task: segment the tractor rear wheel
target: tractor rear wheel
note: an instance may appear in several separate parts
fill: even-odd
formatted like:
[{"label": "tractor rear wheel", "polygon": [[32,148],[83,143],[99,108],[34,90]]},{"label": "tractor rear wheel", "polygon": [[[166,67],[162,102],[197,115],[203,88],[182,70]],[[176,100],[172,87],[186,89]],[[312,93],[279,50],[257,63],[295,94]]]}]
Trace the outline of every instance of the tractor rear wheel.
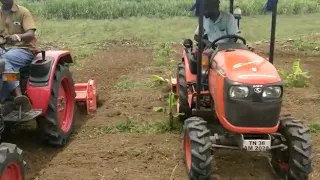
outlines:
[{"label": "tractor rear wheel", "polygon": [[178,113],[182,113],[185,115],[180,116],[180,120],[182,120],[182,121],[191,116],[191,109],[188,102],[188,89],[186,79],[186,75],[185,66],[184,62],[180,62],[177,67],[177,90],[178,98],[177,111]]},{"label": "tractor rear wheel", "polygon": [[25,178],[25,162],[22,155],[22,150],[17,147],[16,145],[8,143],[1,143],[0,146],[0,180],[24,180]]},{"label": "tractor rear wheel", "polygon": [[212,147],[212,143],[210,140],[210,131],[208,130],[206,124],[208,123],[199,117],[191,117],[186,119],[184,123],[184,158],[189,179],[192,180],[210,180],[212,171],[212,161],[213,159],[211,147]]},{"label": "tractor rear wheel", "polygon": [[311,161],[311,157],[312,149],[311,138],[308,133],[308,129],[304,126],[302,122],[291,118],[287,118],[280,121],[280,124],[278,132],[284,137],[280,141],[289,147],[285,150],[281,151],[281,149],[277,149],[271,150],[272,159],[271,160],[271,164],[277,174],[282,177],[289,180],[308,180],[308,175],[312,172]]},{"label": "tractor rear wheel", "polygon": [[48,107],[46,115],[37,119],[38,127],[42,133],[45,141],[49,144],[62,147],[66,145],[73,131],[75,122],[74,118],[75,106],[75,92],[73,79],[68,67],[66,64],[58,64],[54,75],[52,88],[51,93],[51,98]]}]

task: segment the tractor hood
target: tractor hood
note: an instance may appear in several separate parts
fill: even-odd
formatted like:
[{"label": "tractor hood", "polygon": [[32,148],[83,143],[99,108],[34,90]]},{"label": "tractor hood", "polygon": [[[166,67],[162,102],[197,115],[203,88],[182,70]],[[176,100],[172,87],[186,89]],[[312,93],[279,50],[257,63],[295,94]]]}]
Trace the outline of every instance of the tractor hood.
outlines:
[{"label": "tractor hood", "polygon": [[250,51],[237,49],[238,50],[226,51],[222,51],[218,52],[214,58],[216,60],[217,64],[225,73],[228,78],[233,81],[248,84],[266,84],[275,83],[281,81],[281,80],[275,67],[270,62],[258,55]]}]

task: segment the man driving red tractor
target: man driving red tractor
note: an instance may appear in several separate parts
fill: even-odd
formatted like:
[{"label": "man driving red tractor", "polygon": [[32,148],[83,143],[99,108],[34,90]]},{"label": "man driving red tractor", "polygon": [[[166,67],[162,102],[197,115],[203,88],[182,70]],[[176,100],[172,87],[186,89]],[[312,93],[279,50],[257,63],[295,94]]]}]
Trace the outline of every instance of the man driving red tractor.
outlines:
[{"label": "man driving red tractor", "polygon": [[[6,46],[0,48],[0,52],[1,58],[5,60],[5,72],[19,72],[20,68],[30,64],[35,55],[35,48],[33,42],[35,35],[36,27],[35,22],[29,10],[24,7],[18,5],[12,0],[1,0],[2,6],[0,13],[0,35],[5,38],[6,42]],[[31,104],[27,96],[22,94],[21,89],[19,85],[19,80],[14,82],[8,82],[4,83],[1,94],[1,103],[7,98],[9,94],[13,91],[16,96],[14,100],[15,103],[22,106],[22,110],[26,112],[27,111],[31,110]]]}]

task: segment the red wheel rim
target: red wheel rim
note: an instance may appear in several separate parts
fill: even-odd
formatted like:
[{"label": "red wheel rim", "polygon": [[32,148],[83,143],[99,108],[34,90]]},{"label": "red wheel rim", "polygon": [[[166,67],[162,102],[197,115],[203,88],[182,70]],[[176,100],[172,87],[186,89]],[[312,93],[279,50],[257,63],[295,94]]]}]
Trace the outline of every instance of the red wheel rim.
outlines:
[{"label": "red wheel rim", "polygon": [[71,86],[71,82],[69,78],[65,77],[61,80],[59,87],[59,90],[58,94],[57,103],[58,117],[60,124],[60,129],[64,132],[68,132],[71,126],[73,119],[74,104],[73,102],[74,98],[72,90],[70,84]]},{"label": "red wheel rim", "polygon": [[20,166],[16,163],[12,163],[8,165],[4,171],[1,177],[1,180],[22,180],[22,174]]},{"label": "red wheel rim", "polygon": [[189,172],[191,168],[191,153],[190,144],[190,140],[187,130],[185,133],[184,143],[185,155],[186,162],[188,170]]}]

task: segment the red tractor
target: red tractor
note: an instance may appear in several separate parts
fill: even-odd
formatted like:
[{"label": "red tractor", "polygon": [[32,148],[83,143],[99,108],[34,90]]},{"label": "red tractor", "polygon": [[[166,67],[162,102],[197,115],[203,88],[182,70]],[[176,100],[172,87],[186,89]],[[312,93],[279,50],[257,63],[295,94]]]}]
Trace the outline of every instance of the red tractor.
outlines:
[{"label": "red tractor", "polygon": [[[266,9],[272,11],[272,22],[269,61],[249,50],[243,37],[236,35],[226,35],[215,40],[212,44],[213,52],[202,47],[204,43],[200,41],[197,49],[193,50],[192,40],[188,39],[184,43],[183,57],[177,68],[177,79],[172,79],[172,88],[178,97],[177,112],[184,114],[181,118],[184,122],[184,156],[187,172],[190,180],[209,180],[212,174],[213,148],[220,148],[251,151],[268,151],[271,155],[270,163],[277,175],[289,180],[306,180],[311,172],[311,158],[312,144],[308,130],[301,121],[288,117],[280,120],[283,91],[283,84],[273,63],[277,4],[277,0],[267,0]],[[199,36],[203,38],[203,4],[200,0],[201,4],[199,22]],[[217,43],[220,39],[234,38],[236,42],[228,43]],[[230,0],[230,13],[233,13],[233,6],[234,0]]]},{"label": "red tractor", "polygon": [[[86,83],[74,84],[73,78],[68,65],[74,62],[69,51],[65,50],[55,50],[41,51],[39,50],[37,55],[30,65],[21,68],[19,73],[10,73],[4,72],[4,68],[5,64],[3,59],[0,59],[0,72],[2,76],[0,83],[0,91],[4,81],[20,81],[20,85],[23,93],[29,97],[32,105],[32,110],[28,112],[22,112],[21,107],[16,105],[13,101],[13,97],[11,95],[4,103],[0,104],[0,133],[2,133],[5,127],[9,127],[12,125],[17,125],[31,120],[36,119],[38,129],[42,134],[40,137],[46,142],[55,146],[62,147],[66,145],[73,131],[75,122],[75,106],[77,102],[84,102],[87,106],[87,114],[96,110],[96,81],[91,79]],[[0,144],[0,180],[23,180],[25,175],[25,163],[22,156],[22,150],[15,145],[6,143]],[[5,44],[5,39],[2,44]]]}]

